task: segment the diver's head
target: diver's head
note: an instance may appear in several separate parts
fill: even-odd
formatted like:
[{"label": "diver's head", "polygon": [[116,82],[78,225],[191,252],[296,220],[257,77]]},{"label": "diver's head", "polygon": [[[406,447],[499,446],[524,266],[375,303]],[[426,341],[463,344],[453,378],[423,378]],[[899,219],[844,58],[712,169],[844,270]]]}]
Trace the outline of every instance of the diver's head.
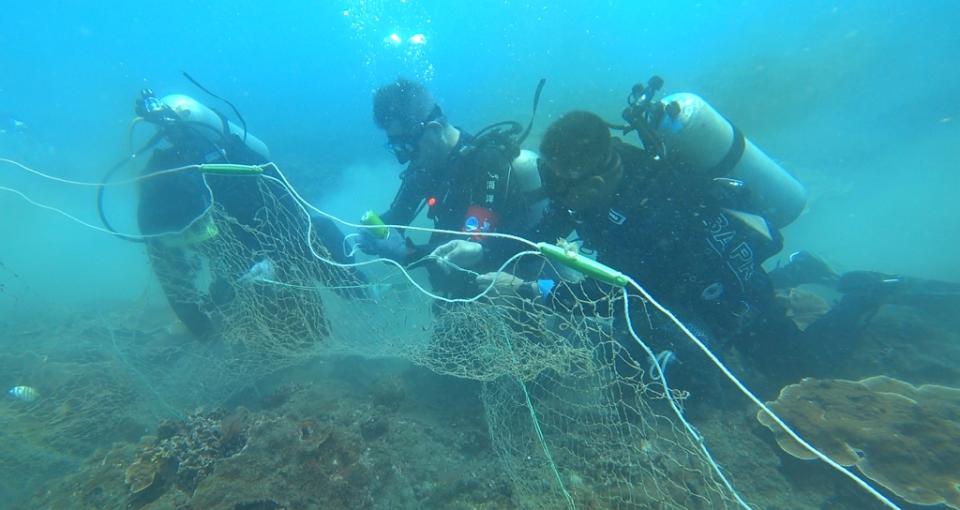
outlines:
[{"label": "diver's head", "polygon": [[574,111],[565,115],[549,126],[541,142],[539,165],[543,185],[551,199],[568,208],[575,210],[587,210],[608,204],[623,176],[621,159],[613,147],[608,126],[598,115],[584,111]]},{"label": "diver's head", "polygon": [[402,165],[412,160],[420,166],[431,167],[444,161],[459,137],[459,131],[448,124],[446,118],[428,90],[422,84],[402,78],[378,89],[375,94],[373,102],[374,119],[377,126],[386,132],[388,139],[387,147]]}]

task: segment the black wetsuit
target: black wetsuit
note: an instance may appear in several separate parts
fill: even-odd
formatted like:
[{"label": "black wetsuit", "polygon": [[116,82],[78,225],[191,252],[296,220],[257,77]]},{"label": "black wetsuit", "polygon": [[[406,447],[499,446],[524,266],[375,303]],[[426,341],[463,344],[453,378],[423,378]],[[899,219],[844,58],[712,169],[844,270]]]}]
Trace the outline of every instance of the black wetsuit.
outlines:
[{"label": "black wetsuit", "polygon": [[[770,236],[766,236],[743,223],[727,211],[709,188],[710,183],[693,184],[678,171],[654,160],[643,150],[614,139],[614,147],[623,163],[623,180],[609,205],[589,211],[570,211],[553,204],[538,228],[537,238],[546,242],[565,237],[575,228],[586,249],[595,251],[599,261],[633,278],[656,299],[676,313],[681,319],[709,332],[709,337],[749,348],[783,331],[796,331],[775,299],[772,284],[761,263],[781,249],[782,239],[776,229],[768,228]],[[609,286],[587,279],[582,285],[558,285],[548,296],[568,306],[575,300],[600,296],[610,291]]]},{"label": "black wetsuit", "polygon": [[[478,144],[476,139],[462,132],[460,138],[443,169],[431,172],[412,165],[401,174],[402,184],[389,210],[380,216],[386,224],[409,225],[424,205],[428,206],[428,216],[434,223],[434,229],[470,232],[472,219],[477,219],[475,211],[489,212],[497,219],[485,229],[481,217],[477,229],[486,232],[498,232],[522,235],[529,233],[539,217],[545,203],[538,191],[524,192],[511,185],[512,162],[519,152],[491,144]],[[449,274],[442,272],[436,264],[427,263],[433,289],[452,297],[466,297],[477,293],[472,273],[456,271]],[[478,265],[470,269],[481,274],[498,269],[519,247],[516,242],[495,238],[477,237],[471,240],[481,242],[484,248],[484,257]],[[470,239],[465,236],[434,233],[426,244],[411,246],[406,258],[399,262],[407,264],[421,259],[442,244],[455,239]]]},{"label": "black wetsuit", "polygon": [[[231,274],[215,274],[208,289],[194,290],[194,278],[199,269],[189,255],[190,246],[170,245],[163,236],[146,241],[151,261],[173,310],[195,336],[206,338],[218,330],[211,318],[215,309],[232,299],[237,281],[245,271],[266,258],[276,266],[276,277],[282,281],[285,277],[306,278],[304,272],[313,272],[321,284],[361,284],[366,281],[361,273],[327,266],[314,259],[305,242],[308,226],[312,221],[314,249],[342,263],[354,262],[342,250],[344,236],[332,222],[324,218],[308,218],[281,184],[264,176],[277,177],[275,170],[267,167],[263,175],[204,175],[195,169],[141,180],[137,222],[143,235],[178,232],[205,211],[212,197],[218,208],[234,220],[216,225],[221,232],[225,230],[242,245],[242,253],[225,253],[224,257],[238,258],[239,267]],[[237,136],[229,136],[219,148],[200,137],[181,139],[172,147],[155,150],[144,169],[144,176],[162,170],[194,164],[227,162],[245,164],[264,164],[268,161],[244,145]],[[321,334],[327,332],[318,301],[313,321],[319,324],[314,329]],[[349,295],[357,295],[358,290],[344,291]]]}]

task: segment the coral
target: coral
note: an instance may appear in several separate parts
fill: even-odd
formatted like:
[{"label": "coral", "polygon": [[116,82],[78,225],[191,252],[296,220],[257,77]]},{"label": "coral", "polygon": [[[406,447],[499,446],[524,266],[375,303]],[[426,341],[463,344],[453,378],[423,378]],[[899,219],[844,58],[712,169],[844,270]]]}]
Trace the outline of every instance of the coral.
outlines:
[{"label": "coral", "polygon": [[125,471],[125,480],[132,494],[138,494],[160,482],[164,483],[171,482],[186,493],[192,493],[200,482],[212,473],[216,463],[220,460],[238,454],[246,444],[247,411],[242,408],[227,416],[218,411],[205,413],[200,411],[190,415],[182,422],[166,421],[160,424],[157,437],[139,451],[137,458]]},{"label": "coral", "polygon": [[[148,510],[179,508],[234,510],[277,510],[299,508],[508,508],[517,507],[509,480],[503,475],[482,425],[475,421],[469,405],[436,405],[437,399],[428,394],[421,401],[414,397],[424,392],[394,393],[382,403],[371,402],[369,393],[344,391],[336,380],[325,380],[323,385],[306,385],[274,410],[197,411],[181,420],[168,420],[158,424],[153,436],[141,437],[138,445],[122,441],[88,459],[77,473],[64,476],[48,486],[30,508],[121,508]],[[397,398],[406,398],[396,411],[390,410]],[[250,401],[256,406],[260,401],[252,394]],[[354,381],[344,385],[355,389]],[[431,389],[438,382],[430,379]]]},{"label": "coral", "polygon": [[[859,381],[803,379],[800,383],[783,387],[776,401],[768,402],[769,407],[811,444],[836,462],[848,466],[856,466],[864,475],[882,485],[910,503],[928,505],[943,503],[952,508],[960,508],[960,444],[955,439],[960,436],[960,389],[931,385],[915,387],[905,382],[884,376],[876,376]],[[814,455],[789,437],[761,410],[756,417],[775,434],[777,442],[784,451],[799,459],[814,459]]]},{"label": "coral", "polygon": [[313,419],[296,419],[292,416],[258,415],[246,430],[249,440],[243,454],[218,461],[216,472],[198,485],[191,500],[191,505],[196,508],[366,508],[372,507],[372,491],[380,488],[383,482],[378,480],[378,473],[385,472],[385,468],[371,465],[364,461],[365,444],[358,436]]},{"label": "coral", "polygon": [[140,493],[151,487],[156,480],[158,472],[160,471],[158,463],[144,457],[139,458],[126,469],[124,479],[125,482],[129,487],[131,493],[136,494]]},{"label": "coral", "polygon": [[828,312],[830,307],[829,303],[824,299],[811,291],[798,288],[790,288],[790,289],[778,291],[776,297],[784,308],[787,316],[795,323],[800,330],[805,330],[812,323]]}]

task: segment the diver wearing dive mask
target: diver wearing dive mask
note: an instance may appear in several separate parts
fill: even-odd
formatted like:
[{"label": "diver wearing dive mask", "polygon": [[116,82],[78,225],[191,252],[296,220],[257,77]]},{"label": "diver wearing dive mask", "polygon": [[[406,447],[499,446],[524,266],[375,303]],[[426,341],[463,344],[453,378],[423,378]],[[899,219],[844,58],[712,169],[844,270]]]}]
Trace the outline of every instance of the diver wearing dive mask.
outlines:
[{"label": "diver wearing dive mask", "polygon": [[[367,254],[390,259],[403,264],[427,260],[433,289],[450,295],[467,296],[473,292],[473,272],[461,270],[459,252],[442,246],[453,241],[470,252],[469,265],[486,270],[495,268],[513,253],[503,240],[483,236],[494,232],[522,234],[530,229],[542,215],[546,202],[539,192],[540,183],[535,154],[520,149],[520,145],[527,134],[520,125],[515,132],[503,127],[513,122],[492,124],[473,135],[450,123],[430,93],[422,84],[401,78],[378,89],[373,98],[373,121],[387,136],[387,147],[401,164],[409,164],[400,175],[401,185],[389,209],[378,215],[386,225],[408,225],[424,210],[436,229],[469,233],[469,237],[435,233],[423,244],[415,243],[404,236],[401,228],[390,229],[386,237],[378,238],[362,229],[357,247]],[[459,269],[453,275],[449,268],[454,266]]]},{"label": "diver wearing dive mask", "polygon": [[[576,110],[565,115],[549,126],[541,142],[539,168],[543,187],[552,203],[537,229],[539,240],[549,241],[566,238],[575,230],[584,247],[597,253],[597,260],[634,278],[660,300],[683,315],[695,316],[711,333],[752,347],[757,337],[768,337],[771,329],[779,331],[786,319],[774,300],[771,283],[760,264],[779,250],[783,240],[773,228],[771,238],[762,236],[725,210],[710,193],[712,182],[696,183],[680,168],[667,164],[654,153],[611,136],[609,124],[593,113]],[[610,290],[586,285],[583,297],[580,289],[558,284],[546,290],[537,283],[537,291],[548,303],[556,299],[566,307],[575,301],[588,302]]]},{"label": "diver wearing dive mask", "polygon": [[609,202],[623,178],[623,166],[621,156],[611,148],[603,160],[599,160],[588,166],[562,166],[555,161],[551,162],[544,158],[539,159],[538,166],[545,191],[560,204],[572,210],[582,210],[602,206]]},{"label": "diver wearing dive mask", "polygon": [[437,120],[442,116],[442,112],[439,106],[435,106],[430,114],[423,120],[418,123],[411,129],[405,129],[398,123],[394,124],[387,129],[388,142],[386,143],[386,147],[396,158],[399,164],[405,164],[418,158],[420,154],[420,147],[423,136],[429,123]]}]

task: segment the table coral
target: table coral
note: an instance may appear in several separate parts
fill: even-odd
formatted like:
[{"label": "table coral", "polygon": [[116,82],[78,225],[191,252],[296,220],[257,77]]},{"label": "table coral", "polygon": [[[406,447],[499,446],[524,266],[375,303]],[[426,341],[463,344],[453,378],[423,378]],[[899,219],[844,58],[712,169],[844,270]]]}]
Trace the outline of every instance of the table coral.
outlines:
[{"label": "table coral", "polygon": [[[876,376],[859,381],[803,379],[800,383],[783,387],[776,401],[768,402],[768,406],[809,443],[835,461],[846,466],[856,466],[863,474],[911,503],[924,505],[945,504],[951,508],[960,509],[960,413],[960,389],[931,385],[913,386],[908,383],[884,376]],[[813,454],[791,438],[761,410],[757,416],[758,420],[774,432],[777,442],[784,451],[799,459],[815,459]]]}]

